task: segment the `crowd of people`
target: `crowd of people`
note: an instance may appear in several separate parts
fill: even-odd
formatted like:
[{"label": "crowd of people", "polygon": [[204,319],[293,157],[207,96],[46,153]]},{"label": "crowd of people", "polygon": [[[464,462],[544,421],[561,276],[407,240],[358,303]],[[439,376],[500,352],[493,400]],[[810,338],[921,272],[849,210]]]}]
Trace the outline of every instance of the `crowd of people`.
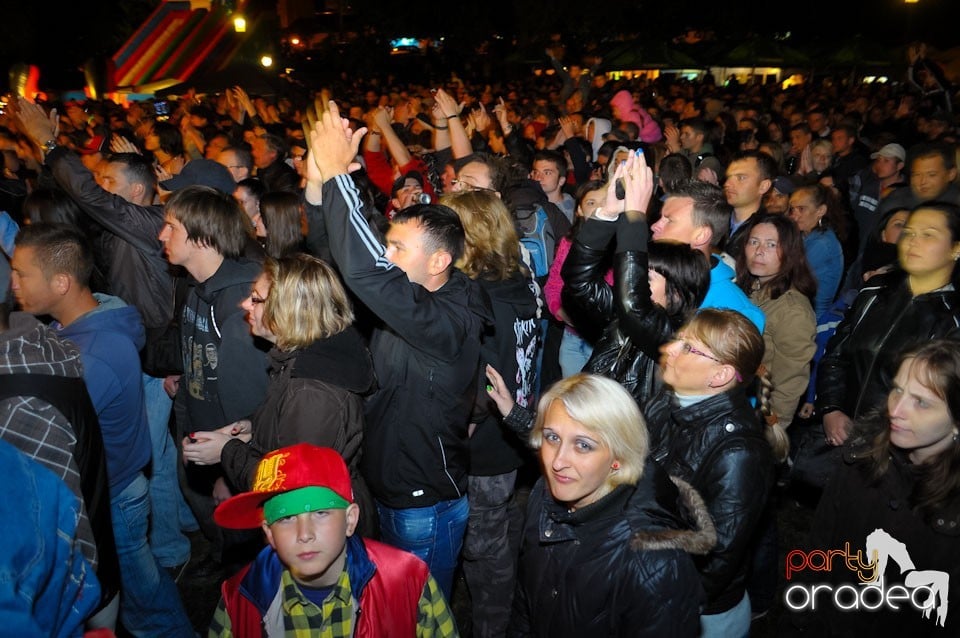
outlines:
[{"label": "crowd of people", "polygon": [[[242,87],[175,100],[163,115],[146,102],[12,100],[0,120],[4,172],[0,203],[0,454],[11,457],[28,524],[6,528],[0,562],[23,576],[3,581],[11,599],[27,601],[10,617],[27,635],[197,635],[455,636],[464,621],[474,636],[747,636],[753,621],[779,606],[777,635],[859,635],[866,626],[918,635],[948,635],[960,591],[960,563],[952,548],[960,529],[960,176],[952,87],[921,63],[919,48],[906,81],[886,84],[725,85],[661,77],[616,80],[555,60],[555,74],[491,85],[453,78],[436,86],[341,81],[303,98],[249,95]],[[874,579],[820,566],[808,581],[902,588],[914,604],[843,613],[847,599],[825,596],[809,607],[778,596],[785,582],[775,507],[786,491],[800,483],[819,497],[807,550],[873,549]],[[175,584],[200,572],[217,576],[223,594],[208,627],[193,627]],[[456,618],[450,603],[461,573],[470,609]],[[37,553],[49,579],[15,566]],[[195,533],[207,540],[209,556],[190,556]]]}]

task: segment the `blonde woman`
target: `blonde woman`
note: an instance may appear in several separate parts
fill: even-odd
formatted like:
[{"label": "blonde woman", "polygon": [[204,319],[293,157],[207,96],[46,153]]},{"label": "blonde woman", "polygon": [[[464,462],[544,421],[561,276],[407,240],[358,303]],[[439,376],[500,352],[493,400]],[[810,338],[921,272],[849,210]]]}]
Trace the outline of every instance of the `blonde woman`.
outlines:
[{"label": "blonde woman", "polygon": [[271,377],[265,400],[251,418],[211,432],[195,432],[183,442],[184,458],[199,464],[221,463],[233,493],[249,490],[255,477],[256,468],[263,455],[278,448],[304,442],[335,449],[347,462],[361,508],[365,534],[369,534],[376,517],[374,507],[358,470],[364,422],[362,396],[375,388],[375,378],[371,357],[360,335],[353,326],[354,315],[348,297],[337,275],[329,265],[314,257],[301,254],[280,260],[266,259],[264,270],[254,283],[250,295],[242,304],[253,334],[273,345],[269,353]]},{"label": "blonde woman", "polygon": [[643,417],[629,392],[612,379],[580,373],[557,382],[542,396],[529,443],[538,451],[543,474],[530,493],[520,555],[518,592],[508,635],[566,637],[596,636],[675,637],[698,636],[702,590],[691,554],[703,554],[715,543],[715,532],[699,495],[687,483],[671,480],[656,463],[648,462],[648,436]]}]

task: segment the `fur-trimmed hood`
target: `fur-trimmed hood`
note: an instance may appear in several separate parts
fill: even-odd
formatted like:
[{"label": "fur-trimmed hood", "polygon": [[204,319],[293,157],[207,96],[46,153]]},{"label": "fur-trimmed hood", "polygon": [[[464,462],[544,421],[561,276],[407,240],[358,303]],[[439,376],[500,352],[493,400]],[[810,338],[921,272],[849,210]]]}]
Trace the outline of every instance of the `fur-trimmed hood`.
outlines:
[{"label": "fur-trimmed hood", "polygon": [[669,477],[679,492],[679,501],[685,508],[688,522],[691,526],[687,529],[638,530],[631,540],[631,548],[637,551],[672,549],[679,549],[692,554],[705,555],[715,546],[717,538],[716,529],[701,495],[686,481],[673,476]]},{"label": "fur-trimmed hood", "polygon": [[695,562],[714,545],[716,534],[702,499],[686,482],[672,480],[658,464],[648,460],[636,484],[623,483],[596,501],[570,511],[564,503],[554,501],[543,479],[531,491],[522,543],[518,582],[525,604],[516,607],[512,623],[519,635],[537,635],[558,638],[589,636],[629,636],[636,638],[698,635],[701,609],[707,600]]}]

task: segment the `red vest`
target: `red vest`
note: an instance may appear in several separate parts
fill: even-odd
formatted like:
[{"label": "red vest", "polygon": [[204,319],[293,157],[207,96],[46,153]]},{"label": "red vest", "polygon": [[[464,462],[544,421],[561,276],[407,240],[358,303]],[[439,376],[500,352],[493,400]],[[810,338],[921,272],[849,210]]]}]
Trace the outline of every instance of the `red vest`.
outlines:
[{"label": "red vest", "polygon": [[[409,638],[417,634],[418,604],[429,575],[429,569],[423,561],[414,555],[376,541],[363,539],[368,559],[374,564],[375,571],[358,596],[357,588],[359,584],[351,582],[353,596],[359,600],[359,608],[354,638]],[[226,610],[230,619],[233,634],[239,638],[251,638],[264,635],[261,615],[257,608],[240,590],[240,585],[250,569],[249,565],[222,584],[222,593]],[[262,583],[247,581],[246,587],[268,586],[279,589],[280,583]],[[348,560],[363,558],[348,556]]]}]

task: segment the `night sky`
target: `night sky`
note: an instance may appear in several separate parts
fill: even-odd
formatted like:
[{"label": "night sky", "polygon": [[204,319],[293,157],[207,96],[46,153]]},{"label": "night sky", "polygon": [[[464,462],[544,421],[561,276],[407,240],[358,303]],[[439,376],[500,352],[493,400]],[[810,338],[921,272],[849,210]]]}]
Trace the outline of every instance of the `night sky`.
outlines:
[{"label": "night sky", "polygon": [[[420,36],[445,34],[463,43],[499,33],[524,41],[542,37],[549,32],[561,33],[569,40],[610,36],[614,25],[629,25],[625,30],[647,39],[666,39],[690,28],[706,28],[726,37],[743,37],[749,33],[791,33],[794,42],[838,42],[862,34],[895,47],[918,37],[942,49],[960,45],[960,0],[923,0],[908,6],[901,0],[812,0],[792,1],[726,0],[644,1],[605,0],[599,3],[565,0],[478,0],[474,4],[461,0],[454,11],[442,8],[450,4],[421,0],[354,0],[352,6],[364,23],[376,24],[384,35],[412,34]],[[157,4],[157,0],[97,0],[85,2],[49,0],[20,3],[16,11],[6,11],[0,26],[0,62],[5,70],[15,61],[39,64],[46,78],[75,75],[85,59],[112,55]],[[271,7],[269,0],[251,0],[260,7]]]}]

